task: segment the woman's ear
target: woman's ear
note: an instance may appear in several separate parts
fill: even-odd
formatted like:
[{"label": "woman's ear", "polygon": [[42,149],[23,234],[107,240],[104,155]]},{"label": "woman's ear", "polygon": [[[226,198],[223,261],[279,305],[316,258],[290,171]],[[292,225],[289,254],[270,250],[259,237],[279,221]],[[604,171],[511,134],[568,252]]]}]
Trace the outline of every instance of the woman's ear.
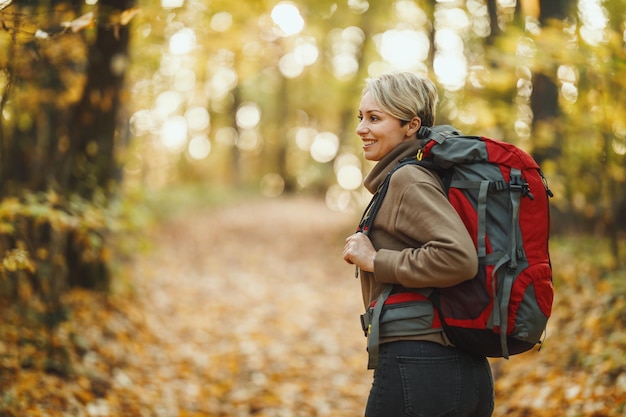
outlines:
[{"label": "woman's ear", "polygon": [[411,136],[417,133],[417,132],[421,126],[421,120],[418,116],[414,116],[408,123],[407,136]]}]

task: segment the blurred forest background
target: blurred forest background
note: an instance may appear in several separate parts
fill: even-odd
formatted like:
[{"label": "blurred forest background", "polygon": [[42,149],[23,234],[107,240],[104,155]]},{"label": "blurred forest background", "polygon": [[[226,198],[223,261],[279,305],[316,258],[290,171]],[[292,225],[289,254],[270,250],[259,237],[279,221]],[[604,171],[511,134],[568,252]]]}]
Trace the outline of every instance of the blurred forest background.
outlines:
[{"label": "blurred forest background", "polygon": [[[118,398],[119,413],[100,407],[103,398],[113,405],[113,387],[79,368],[94,349],[81,345],[83,326],[98,326],[103,317],[81,317],[89,305],[124,316],[141,317],[132,304],[136,289],[148,284],[135,282],[133,266],[146,248],[163,247],[174,223],[180,232],[194,233],[194,224],[180,224],[179,215],[204,208],[217,217],[242,208],[235,203],[259,204],[259,218],[271,217],[278,238],[294,214],[271,203],[284,201],[290,209],[296,196],[330,217],[357,216],[369,198],[360,183],[371,166],[364,159],[356,136],[357,108],[364,79],[387,71],[410,70],[436,80],[441,96],[438,123],[453,124],[464,132],[508,140],[530,152],[540,163],[555,197],[551,200],[557,300],[552,344],[560,346],[538,366],[532,360],[507,372],[494,362],[501,378],[497,390],[507,398],[501,415],[538,416],[626,416],[626,309],[624,276],[626,261],[626,0],[587,0],[340,0],[245,0],[0,0],[0,375],[0,415],[360,415],[362,394],[351,413],[325,412],[323,407],[300,412],[275,410],[277,399],[242,410],[186,412],[179,408],[131,410]],[[31,382],[42,379],[52,374],[62,401],[43,404]],[[215,223],[197,244],[219,252],[220,223]],[[545,380],[575,383],[557,395],[532,387]],[[327,227],[337,242],[328,256],[338,257],[348,223]],[[538,367],[530,385],[515,380],[528,365]],[[77,383],[86,394],[61,393],[67,383]],[[370,376],[363,372],[353,383],[368,386]],[[245,234],[230,235],[242,249]],[[66,395],[77,398],[70,413]],[[285,269],[294,259],[284,258]],[[295,210],[310,212],[296,203]]]}]

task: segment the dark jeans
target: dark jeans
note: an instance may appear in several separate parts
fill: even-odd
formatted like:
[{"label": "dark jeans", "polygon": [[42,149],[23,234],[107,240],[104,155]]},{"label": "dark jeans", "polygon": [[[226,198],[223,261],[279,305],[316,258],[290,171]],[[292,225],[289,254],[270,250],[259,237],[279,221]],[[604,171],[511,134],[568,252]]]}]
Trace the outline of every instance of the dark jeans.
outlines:
[{"label": "dark jeans", "polygon": [[375,369],[374,378],[365,413],[366,417],[488,417],[492,415],[494,404],[494,393],[493,380],[490,366],[486,358],[471,355],[457,349],[425,341],[398,341],[380,345],[378,368]]}]

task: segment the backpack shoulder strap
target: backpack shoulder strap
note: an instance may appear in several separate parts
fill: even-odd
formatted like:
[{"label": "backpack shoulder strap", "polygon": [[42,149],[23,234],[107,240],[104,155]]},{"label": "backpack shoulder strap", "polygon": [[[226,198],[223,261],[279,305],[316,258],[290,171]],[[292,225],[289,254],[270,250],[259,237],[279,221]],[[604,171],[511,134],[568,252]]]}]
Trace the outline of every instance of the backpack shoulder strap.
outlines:
[{"label": "backpack shoulder strap", "polygon": [[419,160],[414,157],[407,157],[399,161],[397,165],[392,168],[374,194],[368,205],[364,211],[358,226],[357,232],[368,234],[370,229],[384,199],[388,190],[392,175],[399,169],[406,165],[416,165],[421,166],[433,172],[439,176],[443,184],[444,190],[447,194],[451,181],[451,169],[446,169],[437,165],[430,159]]},{"label": "backpack shoulder strap", "polygon": [[371,322],[367,330],[368,334],[368,369],[375,369],[378,364],[379,351],[380,333],[380,318],[384,304],[386,300],[392,292],[393,285],[387,284],[379,296],[372,313]]},{"label": "backpack shoulder strap", "polygon": [[448,136],[459,136],[463,134],[451,125],[437,125],[432,127],[424,126],[420,127],[417,133],[418,138],[423,139],[428,139],[433,140],[438,143],[442,143]]},{"label": "backpack shoulder strap", "polygon": [[[406,158],[401,160],[400,160],[398,164],[392,168],[374,194],[364,212],[358,227],[357,232],[362,232],[366,234],[368,233],[384,199],[388,190],[391,178],[394,173],[403,166],[408,164],[417,162],[416,158]],[[413,160],[416,162],[411,162]]]}]

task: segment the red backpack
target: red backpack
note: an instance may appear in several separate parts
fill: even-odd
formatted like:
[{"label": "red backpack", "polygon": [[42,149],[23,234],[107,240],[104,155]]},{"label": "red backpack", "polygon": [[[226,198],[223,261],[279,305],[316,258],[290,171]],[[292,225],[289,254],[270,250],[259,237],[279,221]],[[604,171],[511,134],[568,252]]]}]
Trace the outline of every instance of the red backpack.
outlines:
[{"label": "red backpack", "polygon": [[[541,342],[552,307],[553,297],[552,272],[548,248],[549,232],[549,210],[548,199],[552,194],[538,165],[531,156],[514,145],[490,138],[475,136],[464,136],[451,126],[421,127],[418,135],[424,142],[416,158],[404,159],[390,172],[370,203],[367,228],[371,224],[382,201],[393,172],[406,164],[420,165],[437,172],[441,177],[450,202],[457,211],[474,241],[479,261],[479,270],[474,278],[452,287],[434,289],[428,297],[435,306],[445,333],[456,347],[482,356],[507,358],[512,355],[528,351]],[[387,289],[382,297],[388,296],[391,290]],[[378,344],[376,339],[368,345]]]}]

